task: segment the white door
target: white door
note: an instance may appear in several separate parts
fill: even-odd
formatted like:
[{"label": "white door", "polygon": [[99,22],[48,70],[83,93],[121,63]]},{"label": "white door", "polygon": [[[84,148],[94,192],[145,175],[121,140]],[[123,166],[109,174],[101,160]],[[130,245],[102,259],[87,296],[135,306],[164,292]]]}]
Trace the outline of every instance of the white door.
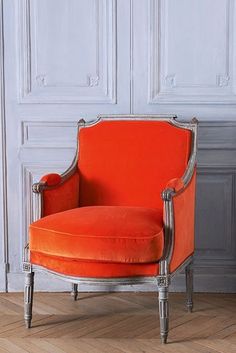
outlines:
[{"label": "white door", "polygon": [[[8,276],[8,290],[22,290],[22,280],[21,267],[23,247],[27,240],[27,227],[33,216],[33,204],[31,186],[42,175],[51,171],[63,172],[69,164],[75,151],[76,122],[82,117],[89,120],[102,113],[130,113],[130,1],[124,0],[3,0],[5,57],[6,130],[8,205],[8,244],[4,244],[8,252],[9,271]],[[61,282],[49,281],[44,277],[37,276],[36,288],[46,289],[56,289],[63,288]]]}]

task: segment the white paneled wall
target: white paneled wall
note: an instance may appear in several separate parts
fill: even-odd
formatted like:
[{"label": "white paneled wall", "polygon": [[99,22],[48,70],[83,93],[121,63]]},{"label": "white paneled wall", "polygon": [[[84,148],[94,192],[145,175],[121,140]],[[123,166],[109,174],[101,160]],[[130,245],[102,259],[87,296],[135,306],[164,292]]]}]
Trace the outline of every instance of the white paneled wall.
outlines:
[{"label": "white paneled wall", "polygon": [[23,0],[19,2],[18,14],[20,37],[21,42],[19,59],[20,71],[20,103],[52,103],[56,104],[75,103],[93,104],[98,103],[115,103],[117,98],[116,91],[116,52],[117,42],[116,11],[115,0],[101,0],[97,1],[91,0],[84,1],[72,0],[68,1],[62,0],[48,0],[33,1]]},{"label": "white paneled wall", "polygon": [[[48,171],[62,171],[70,164],[75,148],[76,122],[82,117],[89,120],[102,113],[176,113],[182,118],[199,117],[201,121],[199,141],[199,172],[196,236],[196,286],[197,290],[236,291],[235,271],[236,266],[235,202],[236,136],[235,18],[236,0],[35,0],[0,0],[3,10],[2,14],[4,26],[0,42],[4,40],[4,52],[0,52],[5,78],[1,74],[1,86],[3,90],[1,116],[1,134],[6,137],[6,145],[3,140],[0,151],[1,184],[7,176],[7,204],[4,194],[0,193],[0,245],[0,291],[5,289],[5,271],[7,270],[8,290],[22,290],[21,264],[23,247],[27,239],[27,227],[33,216],[34,202],[31,191],[31,184]],[[37,288],[54,290],[70,288],[59,281],[48,281],[44,275],[36,279]],[[181,275],[174,288],[183,289],[183,279]],[[7,207],[8,222],[4,221],[4,211]],[[4,165],[5,157],[7,162],[6,169]]]},{"label": "white paneled wall", "polygon": [[158,111],[168,112],[172,110],[180,116],[187,117],[192,113],[206,119],[221,118],[233,118],[235,114],[236,90],[236,79],[235,75],[236,61],[235,4],[235,0],[152,0],[146,1],[138,0],[133,2],[133,35],[134,89],[135,93],[133,96],[135,113],[141,110],[152,113]]}]

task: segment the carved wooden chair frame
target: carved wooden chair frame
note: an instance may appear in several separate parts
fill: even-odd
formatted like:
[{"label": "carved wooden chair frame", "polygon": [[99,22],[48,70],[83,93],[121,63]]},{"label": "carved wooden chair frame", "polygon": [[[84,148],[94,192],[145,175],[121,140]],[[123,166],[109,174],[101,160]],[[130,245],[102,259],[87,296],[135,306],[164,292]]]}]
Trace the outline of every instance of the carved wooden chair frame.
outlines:
[{"label": "carved wooden chair frame", "polygon": [[[185,269],[187,302],[186,303],[188,311],[191,312],[193,307],[193,270],[192,266],[193,260],[193,256],[191,256],[172,273],[170,273],[169,267],[173,252],[175,232],[173,208],[173,198],[184,190],[189,184],[194,173],[196,164],[197,146],[197,128],[198,122],[195,117],[189,122],[180,122],[176,120],[177,116],[163,115],[112,115],[106,116],[100,115],[95,121],[85,122],[82,118],[78,124],[78,130],[97,124],[101,121],[106,120],[152,120],[165,121],[177,127],[190,130],[192,133],[192,140],[191,153],[186,170],[182,178],[184,187],[176,192],[170,188],[165,189],[161,194],[164,204],[165,213],[164,226],[164,248],[162,256],[159,262],[159,274],[152,277],[142,277],[112,278],[108,279],[100,278],[92,278],[76,277],[60,274],[30,263],[28,253],[29,247],[28,243],[24,248],[23,269],[25,276],[24,303],[24,315],[25,323],[27,328],[31,328],[33,295],[34,285],[34,273],[39,271],[48,273],[64,280],[72,283],[72,294],[75,301],[78,296],[78,284],[105,285],[103,286],[115,285],[154,284],[159,294],[160,335],[162,343],[166,343],[169,329],[169,314],[168,291],[171,280],[175,275]],[[38,198],[36,214],[37,213],[36,219],[41,217],[43,213],[43,203],[42,192],[51,188],[41,181],[32,185],[32,189]],[[62,178],[61,183],[63,183],[76,171],[79,145],[77,142],[77,150],[73,161],[69,168],[61,175]]]}]

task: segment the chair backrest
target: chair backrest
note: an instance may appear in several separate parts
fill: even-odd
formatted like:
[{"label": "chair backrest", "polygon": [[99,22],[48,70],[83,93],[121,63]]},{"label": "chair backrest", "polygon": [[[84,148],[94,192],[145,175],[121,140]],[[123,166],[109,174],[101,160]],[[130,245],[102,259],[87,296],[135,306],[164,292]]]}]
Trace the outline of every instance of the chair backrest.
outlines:
[{"label": "chair backrest", "polygon": [[163,204],[161,197],[161,193],[170,179],[177,178],[183,176],[188,162],[191,150],[191,131],[175,126],[168,121],[148,120],[103,120],[93,125],[87,126],[79,130],[79,148],[78,165],[80,173],[80,206],[102,205],[127,206],[139,206],[160,208]]}]

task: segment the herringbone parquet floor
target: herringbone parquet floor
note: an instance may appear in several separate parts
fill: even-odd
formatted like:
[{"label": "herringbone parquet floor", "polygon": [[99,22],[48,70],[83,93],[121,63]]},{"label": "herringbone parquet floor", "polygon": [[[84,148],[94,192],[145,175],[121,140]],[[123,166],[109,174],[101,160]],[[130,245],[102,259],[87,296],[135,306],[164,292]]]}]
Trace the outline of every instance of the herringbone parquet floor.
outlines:
[{"label": "herringbone parquet floor", "polygon": [[170,294],[170,311],[171,318],[170,322],[169,343],[164,346],[159,343],[159,327],[156,293],[81,293],[78,301],[74,302],[68,293],[36,293],[34,299],[34,308],[33,327],[29,330],[25,329],[23,319],[23,295],[18,293],[11,293],[7,294],[0,294],[0,353],[114,353],[161,353],[165,352],[172,353],[236,353],[236,296],[220,294],[195,294],[195,308],[192,314],[187,313],[184,306],[185,299],[184,294]]}]

